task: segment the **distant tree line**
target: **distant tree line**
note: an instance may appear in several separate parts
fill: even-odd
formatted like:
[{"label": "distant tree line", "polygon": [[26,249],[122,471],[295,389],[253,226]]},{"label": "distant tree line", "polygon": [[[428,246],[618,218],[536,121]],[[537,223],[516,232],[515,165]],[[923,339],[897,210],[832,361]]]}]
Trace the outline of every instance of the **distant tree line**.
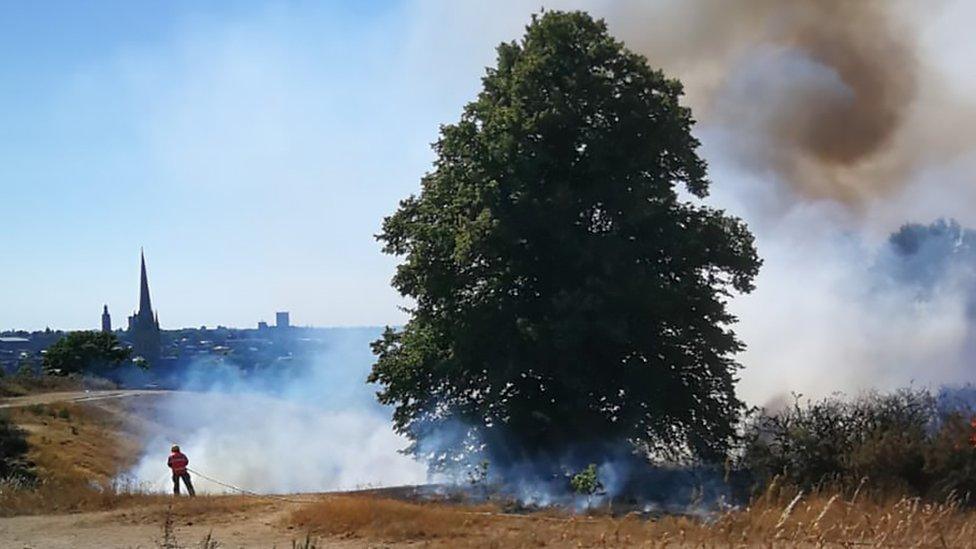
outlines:
[{"label": "distant tree line", "polygon": [[47,349],[43,359],[44,372],[51,375],[61,375],[80,374],[103,375],[109,374],[131,358],[131,348],[123,345],[113,333],[96,331],[79,331],[68,333]]}]

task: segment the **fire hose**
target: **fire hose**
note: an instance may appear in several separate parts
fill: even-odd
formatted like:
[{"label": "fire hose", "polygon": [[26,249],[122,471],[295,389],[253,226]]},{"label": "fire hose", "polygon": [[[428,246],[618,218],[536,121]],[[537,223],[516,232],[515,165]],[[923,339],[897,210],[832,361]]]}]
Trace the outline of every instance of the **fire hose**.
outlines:
[{"label": "fire hose", "polygon": [[221,486],[252,497],[277,500],[292,503],[298,503],[302,504],[315,503],[321,501],[320,499],[299,499],[269,494],[260,494],[250,490],[224,482],[209,476],[191,468],[187,467],[188,471],[202,478]]}]

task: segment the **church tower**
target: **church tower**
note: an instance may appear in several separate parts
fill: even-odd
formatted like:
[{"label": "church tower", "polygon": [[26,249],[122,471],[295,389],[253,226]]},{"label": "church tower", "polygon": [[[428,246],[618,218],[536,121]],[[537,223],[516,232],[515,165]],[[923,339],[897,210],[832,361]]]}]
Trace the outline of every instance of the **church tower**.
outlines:
[{"label": "church tower", "polygon": [[108,333],[112,331],[111,322],[111,318],[106,305],[104,305],[102,314],[101,319],[101,326],[102,332]]},{"label": "church tower", "polygon": [[139,301],[139,308],[129,319],[128,333],[133,345],[133,355],[142,357],[151,363],[159,358],[161,347],[160,331],[158,321],[158,316],[153,313],[151,303],[145,258],[141,250],[140,296]]}]

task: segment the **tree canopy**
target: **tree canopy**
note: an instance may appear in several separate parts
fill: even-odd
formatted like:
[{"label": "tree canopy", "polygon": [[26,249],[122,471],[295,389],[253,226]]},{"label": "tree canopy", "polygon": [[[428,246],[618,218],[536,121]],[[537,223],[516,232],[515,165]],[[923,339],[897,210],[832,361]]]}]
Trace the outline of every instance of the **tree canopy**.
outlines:
[{"label": "tree canopy", "polygon": [[[442,126],[433,169],[422,178],[420,194],[403,200],[377,235],[387,253],[402,257],[393,280],[394,288],[413,301],[408,322],[400,329],[389,328],[373,346],[377,357],[369,381],[380,384],[379,401],[394,406],[394,427],[413,441],[408,451],[433,458],[429,440],[437,436],[436,454],[447,460],[470,452],[473,439],[496,462],[511,464],[578,454],[582,464],[617,444],[672,456],[716,458],[726,450],[742,405],[735,395],[736,352],[741,349],[725,301],[734,292],[749,292],[760,265],[751,234],[741,221],[700,203],[709,189],[705,162],[698,156],[691,112],[679,103],[682,87],[610,36],[604,23],[581,12],[547,12],[534,17],[521,41],[501,44],[476,99],[466,106],[458,123]],[[679,184],[689,194],[679,198]]]},{"label": "tree canopy", "polygon": [[123,346],[115,335],[111,333],[91,331],[70,332],[48,348],[44,356],[43,365],[45,372],[52,374],[65,375],[75,373],[104,373],[120,365],[124,361],[130,358],[131,349]]}]

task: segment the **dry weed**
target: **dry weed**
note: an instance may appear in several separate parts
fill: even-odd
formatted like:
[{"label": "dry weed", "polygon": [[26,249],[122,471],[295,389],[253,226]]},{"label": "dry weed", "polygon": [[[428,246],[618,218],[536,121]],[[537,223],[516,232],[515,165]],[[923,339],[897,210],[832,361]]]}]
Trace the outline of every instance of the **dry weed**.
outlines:
[{"label": "dry weed", "polygon": [[957,500],[939,504],[924,503],[917,499],[873,497],[861,490],[857,501],[824,491],[807,495],[784,489],[765,493],[746,508],[710,516],[669,516],[647,519],[632,515],[623,517],[557,515],[512,515],[486,509],[442,504],[420,504],[363,496],[335,497],[296,510],[289,518],[291,525],[313,533],[383,542],[422,542],[437,547],[654,547],[669,545],[720,546],[797,546],[976,547],[976,512],[961,508]]}]

